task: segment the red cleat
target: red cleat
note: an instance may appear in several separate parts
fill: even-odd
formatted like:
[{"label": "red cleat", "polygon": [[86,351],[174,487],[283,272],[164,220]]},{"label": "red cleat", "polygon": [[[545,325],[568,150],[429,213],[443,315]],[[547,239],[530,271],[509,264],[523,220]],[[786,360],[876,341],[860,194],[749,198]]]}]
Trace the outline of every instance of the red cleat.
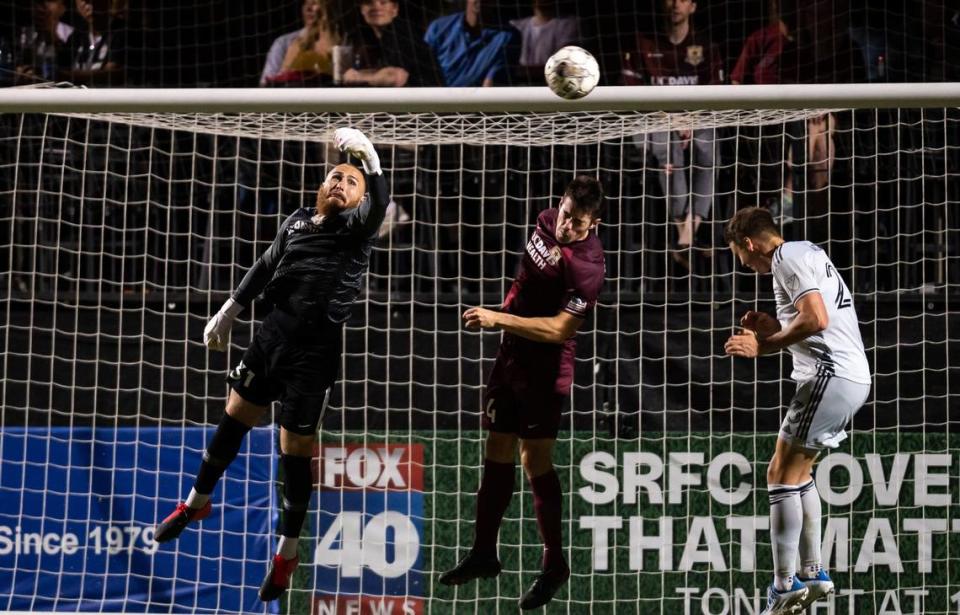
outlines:
[{"label": "red cleat", "polygon": [[175,510],[162,521],[155,529],[155,542],[162,543],[176,539],[191,521],[198,521],[204,519],[211,513],[212,506],[209,500],[204,506],[199,509],[188,508],[185,503],[178,504]]},{"label": "red cleat", "polygon": [[259,597],[261,601],[266,602],[278,599],[289,586],[291,576],[297,567],[300,559],[296,556],[291,559],[285,559],[277,553],[272,560],[271,565],[259,591]]}]

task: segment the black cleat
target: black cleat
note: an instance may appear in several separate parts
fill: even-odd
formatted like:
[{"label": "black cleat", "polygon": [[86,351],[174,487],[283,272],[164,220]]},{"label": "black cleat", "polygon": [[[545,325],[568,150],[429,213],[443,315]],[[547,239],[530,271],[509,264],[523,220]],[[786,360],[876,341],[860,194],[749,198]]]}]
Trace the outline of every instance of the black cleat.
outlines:
[{"label": "black cleat", "polygon": [[471,550],[454,568],[442,574],[438,579],[441,584],[452,586],[460,585],[479,578],[493,578],[499,575],[502,569],[501,564],[495,554],[480,554]]},{"label": "black cleat", "polygon": [[174,511],[163,520],[160,524],[156,526],[154,540],[159,543],[163,543],[176,539],[191,521],[198,521],[207,517],[213,508],[209,500],[204,506],[199,509],[188,508],[185,503],[179,504]]},{"label": "black cleat", "polygon": [[299,562],[299,558],[295,556],[293,559],[284,559],[280,554],[274,556],[267,574],[259,590],[259,597],[261,601],[266,602],[277,600],[288,588],[290,584],[290,579]]},{"label": "black cleat", "polygon": [[570,571],[568,567],[564,566],[563,568],[557,568],[550,570],[542,571],[539,576],[535,579],[533,585],[525,592],[520,601],[519,605],[522,610],[528,610],[538,608],[547,604],[551,601],[556,593],[567,581],[570,575]]}]

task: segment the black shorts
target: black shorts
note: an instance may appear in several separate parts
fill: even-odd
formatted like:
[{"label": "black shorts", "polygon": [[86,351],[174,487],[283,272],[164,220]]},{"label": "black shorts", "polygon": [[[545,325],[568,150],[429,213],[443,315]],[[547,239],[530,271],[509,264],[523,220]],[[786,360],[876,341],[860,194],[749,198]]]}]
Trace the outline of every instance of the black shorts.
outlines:
[{"label": "black shorts", "polygon": [[291,432],[303,435],[314,434],[326,408],[331,389],[337,378],[340,365],[343,326],[326,321],[318,326],[305,322],[275,308],[264,320],[240,362],[228,375],[227,379],[231,387],[245,400],[253,404],[265,406],[278,399],[281,403],[278,424]]},{"label": "black shorts", "polygon": [[488,380],[483,399],[483,427],[489,431],[514,434],[523,439],[556,439],[560,426],[567,395],[557,393],[555,389],[555,379],[520,384],[506,380],[502,362],[498,359]]}]

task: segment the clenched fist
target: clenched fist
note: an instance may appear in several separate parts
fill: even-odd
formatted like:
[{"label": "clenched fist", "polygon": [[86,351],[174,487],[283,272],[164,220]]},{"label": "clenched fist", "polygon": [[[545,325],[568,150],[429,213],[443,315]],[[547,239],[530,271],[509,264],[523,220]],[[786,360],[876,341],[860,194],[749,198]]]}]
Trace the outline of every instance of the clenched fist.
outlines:
[{"label": "clenched fist", "polygon": [[371,174],[381,174],[380,160],[370,140],[359,130],[351,128],[340,128],[335,131],[334,142],[338,149],[362,161],[365,172]]}]

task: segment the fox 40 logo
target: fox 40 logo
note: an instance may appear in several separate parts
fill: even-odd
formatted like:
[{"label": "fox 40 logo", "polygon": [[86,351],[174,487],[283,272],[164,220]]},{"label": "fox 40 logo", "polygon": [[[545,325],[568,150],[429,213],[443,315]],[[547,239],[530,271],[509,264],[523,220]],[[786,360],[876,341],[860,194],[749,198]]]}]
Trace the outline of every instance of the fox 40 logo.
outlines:
[{"label": "fox 40 logo", "polygon": [[423,445],[372,444],[347,443],[334,445],[322,444],[316,452],[315,479],[318,488],[316,545],[314,550],[315,596],[313,606],[313,615],[419,615],[423,609],[423,584],[421,546],[423,515]]}]

